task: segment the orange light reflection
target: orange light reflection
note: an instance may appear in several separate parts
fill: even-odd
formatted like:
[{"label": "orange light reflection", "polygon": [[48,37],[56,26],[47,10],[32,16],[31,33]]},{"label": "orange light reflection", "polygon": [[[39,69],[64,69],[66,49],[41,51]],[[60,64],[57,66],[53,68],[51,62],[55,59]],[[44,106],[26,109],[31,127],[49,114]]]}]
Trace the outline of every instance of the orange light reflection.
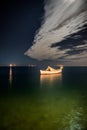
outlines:
[{"label": "orange light reflection", "polygon": [[10,67],[9,76],[9,82],[11,86],[12,83],[12,67]]},{"label": "orange light reflection", "polygon": [[61,74],[57,74],[47,75],[40,75],[40,81],[41,85],[43,85],[47,84],[51,86],[53,86],[56,82],[60,82],[61,84],[62,80],[62,74],[60,73]]}]

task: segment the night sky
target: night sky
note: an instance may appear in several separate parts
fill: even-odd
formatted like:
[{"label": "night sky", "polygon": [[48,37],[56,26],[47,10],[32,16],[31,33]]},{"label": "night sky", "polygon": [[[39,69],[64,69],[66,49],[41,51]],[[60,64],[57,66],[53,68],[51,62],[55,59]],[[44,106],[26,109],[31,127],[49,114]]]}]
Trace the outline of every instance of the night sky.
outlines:
[{"label": "night sky", "polygon": [[40,27],[42,18],[44,12],[43,7],[43,2],[40,0],[35,0],[37,1],[32,0],[26,1],[27,0],[21,1],[23,0],[12,1],[9,0],[5,1],[1,1],[4,2],[0,4],[0,10],[1,8],[0,15],[0,50],[0,65],[9,65],[10,63],[20,65],[25,65],[29,64],[32,60],[26,56],[25,57],[24,53],[32,44],[36,30]]},{"label": "night sky", "polygon": [[75,65],[80,65],[84,66],[85,64],[87,67],[87,0],[46,0],[48,1],[40,0],[28,0],[30,1],[22,0],[17,0],[12,1],[8,0],[7,1],[3,1],[0,5],[0,36],[0,65],[9,65],[10,63],[18,65],[37,64],[54,64]]}]

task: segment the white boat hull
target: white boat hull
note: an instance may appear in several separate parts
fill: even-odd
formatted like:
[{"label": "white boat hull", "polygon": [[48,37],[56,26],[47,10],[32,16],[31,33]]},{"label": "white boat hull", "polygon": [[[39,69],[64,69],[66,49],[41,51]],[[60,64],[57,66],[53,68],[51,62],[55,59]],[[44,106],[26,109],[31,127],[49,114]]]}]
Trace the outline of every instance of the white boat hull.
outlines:
[{"label": "white boat hull", "polygon": [[52,71],[40,70],[40,74],[45,75],[53,74],[57,74],[62,72],[62,69],[60,69]]}]

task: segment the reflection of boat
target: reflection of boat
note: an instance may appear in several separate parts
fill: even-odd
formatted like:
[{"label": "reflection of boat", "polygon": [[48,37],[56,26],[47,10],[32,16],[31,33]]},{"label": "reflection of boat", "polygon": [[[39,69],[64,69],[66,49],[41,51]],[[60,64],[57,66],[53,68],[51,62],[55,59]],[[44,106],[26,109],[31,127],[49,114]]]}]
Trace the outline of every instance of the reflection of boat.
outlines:
[{"label": "reflection of boat", "polygon": [[60,74],[56,74],[44,75],[40,75],[40,82],[41,88],[48,87],[52,87],[57,86],[58,83],[58,87],[60,87],[62,82],[62,73],[58,73]]},{"label": "reflection of boat", "polygon": [[54,75],[56,74],[48,75],[41,75],[40,78],[41,82],[46,82],[46,81],[51,83],[55,81],[56,79],[57,81],[62,79],[62,74],[60,73],[61,74],[58,74]]},{"label": "reflection of boat", "polygon": [[46,70],[40,70],[40,74],[43,75],[55,74],[62,73],[63,66],[59,66],[61,67],[58,69],[53,69],[52,67],[48,66]]}]

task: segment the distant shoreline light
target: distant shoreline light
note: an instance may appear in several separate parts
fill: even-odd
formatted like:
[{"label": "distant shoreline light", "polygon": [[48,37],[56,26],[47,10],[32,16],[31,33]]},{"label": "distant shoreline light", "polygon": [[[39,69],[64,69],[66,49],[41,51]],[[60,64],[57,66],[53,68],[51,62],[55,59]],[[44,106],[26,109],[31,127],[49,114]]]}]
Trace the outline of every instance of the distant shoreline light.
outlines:
[{"label": "distant shoreline light", "polygon": [[11,64],[8,66],[13,67],[11,66],[16,66],[16,64]]},{"label": "distant shoreline light", "polygon": [[12,64],[8,65],[11,67],[12,67]]}]

